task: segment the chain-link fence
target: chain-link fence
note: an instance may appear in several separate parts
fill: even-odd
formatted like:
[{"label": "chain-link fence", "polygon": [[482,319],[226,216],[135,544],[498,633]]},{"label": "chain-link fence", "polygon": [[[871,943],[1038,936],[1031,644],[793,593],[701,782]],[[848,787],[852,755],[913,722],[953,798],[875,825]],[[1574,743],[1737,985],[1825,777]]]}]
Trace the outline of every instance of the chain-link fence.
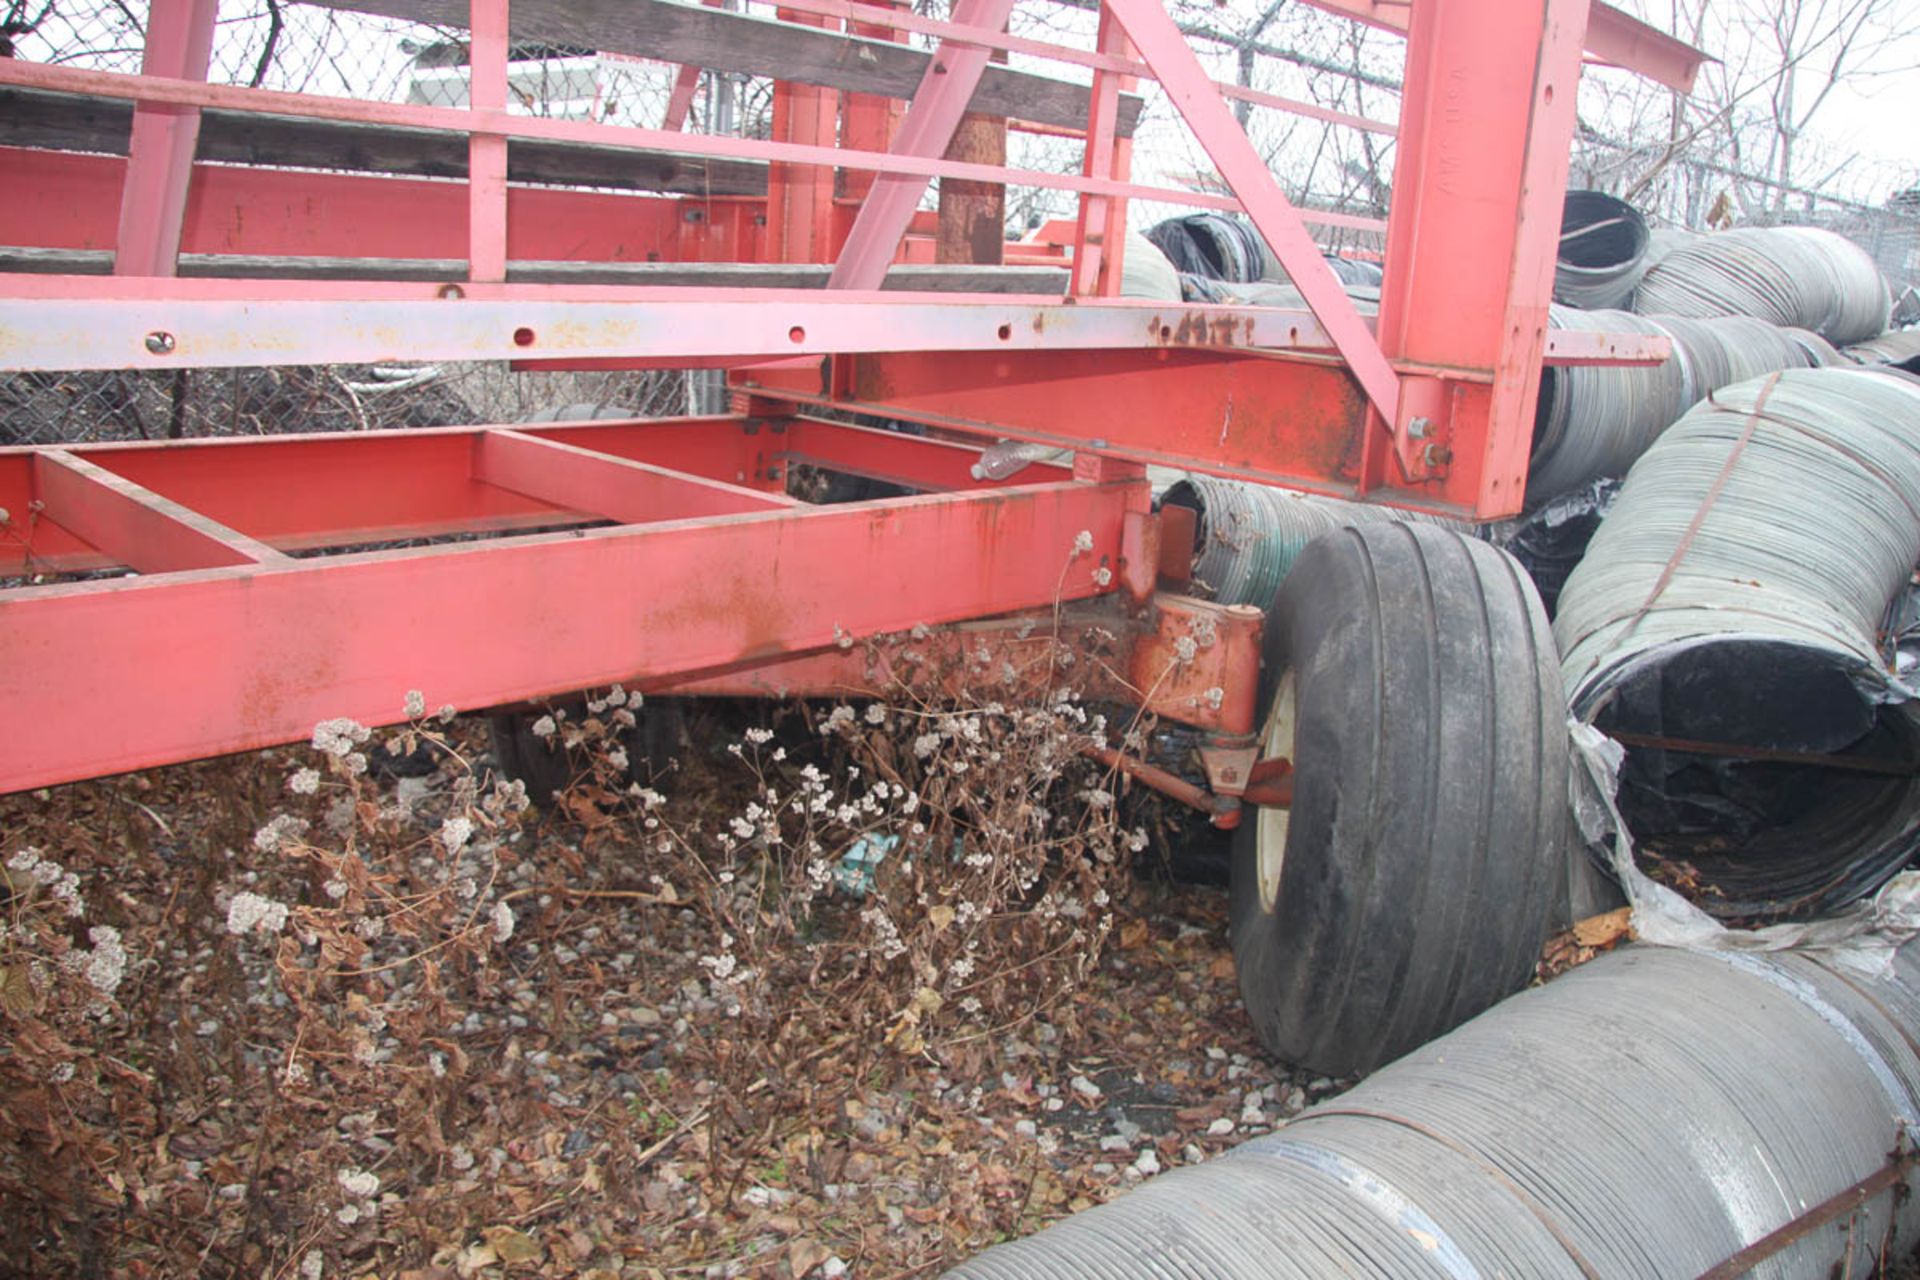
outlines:
[{"label": "chain-link fence", "polygon": [[0,375],[0,446],[389,429],[524,421],[545,410],[577,403],[615,405],[647,418],[718,411],[712,373],[675,371],[567,373],[514,371],[501,364],[470,363],[410,366],[289,366],[165,371],[99,371]]}]

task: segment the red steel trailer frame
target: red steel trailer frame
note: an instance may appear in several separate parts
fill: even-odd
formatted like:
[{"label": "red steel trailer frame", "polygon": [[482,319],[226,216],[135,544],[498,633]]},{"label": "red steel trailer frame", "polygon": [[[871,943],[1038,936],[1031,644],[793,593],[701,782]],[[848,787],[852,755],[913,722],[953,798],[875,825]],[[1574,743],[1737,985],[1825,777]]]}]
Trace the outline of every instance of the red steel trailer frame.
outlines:
[{"label": "red steel trailer frame", "polygon": [[[1401,120],[1374,121],[1212,81],[1157,0],[1103,0],[1096,49],[1003,34],[1011,0],[957,0],[951,22],[851,0],[791,0],[783,18],[940,40],[904,115],[883,96],[850,94],[839,147],[837,90],[781,80],[771,141],[684,134],[686,74],[661,130],[532,117],[507,110],[508,38],[542,38],[502,1],[373,0],[350,7],[471,23],[470,107],[393,104],[207,84],[215,0],[153,0],[141,75],[0,60],[0,87],[133,104],[126,156],[1,147],[0,244],[50,251],[56,272],[0,274],[0,369],[26,372],[412,360],[506,360],[543,368],[729,368],[735,413],[720,417],[0,450],[0,575],[130,572],[0,590],[0,792],[301,739],[324,717],[396,721],[406,692],[471,710],[607,683],[694,692],[805,691],[868,686],[898,665],[878,636],[1077,603],[1117,633],[1125,653],[1106,667],[1112,690],[1213,734],[1212,795],[1185,789],[1230,826],[1239,795],[1285,799],[1252,750],[1259,615],[1157,591],[1168,531],[1150,505],[1146,462],[1484,520],[1520,507],[1541,364],[1644,362],[1666,355],[1658,339],[1548,331],[1547,314],[1582,54],[1687,88],[1701,55],[1605,5],[1584,0],[1315,0],[1323,7],[1407,34]],[[1379,223],[1293,207],[1233,116],[1226,97],[1395,136],[1398,150],[1378,321],[1365,319],[1321,262],[1307,223],[1380,228]],[[1065,252],[1032,245],[1011,261],[1070,263],[1066,296],[882,292],[889,263],[925,258],[914,210],[934,177],[1045,186],[1079,193],[1079,214]],[[1293,277],[1305,310],[1204,306],[1119,299],[1127,200],[1245,210]],[[941,158],[996,48],[1091,69],[1080,174],[1040,173]],[[209,113],[388,127],[465,141],[465,182],[195,161]],[[512,182],[511,146],[579,145],[686,165],[765,162],[766,195],[658,197]],[[1121,96],[1146,77],[1162,86],[1234,195],[1159,190],[1131,181]],[[830,262],[826,290],[567,283],[556,262]],[[919,496],[821,507],[787,496],[786,473],[797,462],[891,480]],[[980,481],[971,439],[1037,441],[1074,449],[1076,462]],[[942,428],[925,438],[808,417],[814,408],[853,410]],[[1014,659],[1025,629],[987,624],[954,643]],[[287,261],[347,265],[354,279],[288,278]]]}]

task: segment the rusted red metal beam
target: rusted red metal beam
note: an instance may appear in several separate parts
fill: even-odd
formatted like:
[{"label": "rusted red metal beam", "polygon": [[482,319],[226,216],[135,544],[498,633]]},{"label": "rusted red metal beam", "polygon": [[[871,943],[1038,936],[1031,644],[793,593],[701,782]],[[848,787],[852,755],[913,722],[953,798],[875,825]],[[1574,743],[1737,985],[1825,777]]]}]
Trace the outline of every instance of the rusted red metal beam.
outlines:
[{"label": "rusted red metal beam", "polygon": [[[448,428],[380,432],[72,446],[72,457],[229,531],[282,552],[478,532],[497,532],[585,523],[608,514],[566,505],[578,492],[555,493],[558,504],[489,483],[477,458],[484,429]],[[785,435],[776,424],[698,418],[626,423],[611,421],[518,427],[514,434],[679,473],[682,482],[703,481],[757,491],[785,470]],[[0,542],[0,574],[82,571],[125,564],[64,525],[58,502],[39,515],[32,508],[50,497],[41,487],[37,449],[0,449],[0,503],[12,523]],[[897,453],[926,449],[950,470],[946,452],[967,449],[893,435]],[[783,504],[756,491],[739,509],[763,509]]]},{"label": "rusted red metal beam", "polygon": [[[466,135],[476,130],[511,138],[528,138],[771,162],[786,165],[837,167],[984,181],[1166,201],[1191,207],[1239,210],[1238,200],[1202,192],[1118,182],[1099,183],[1076,174],[1014,169],[832,146],[829,141],[771,141],[612,126],[591,122],[519,115],[480,108],[466,109],[381,102],[198,83],[163,77],[141,77],[0,58],[0,83],[132,100],[429,129]],[[1379,221],[1304,210],[1305,221],[1378,230]],[[825,123],[812,137],[831,139]]]},{"label": "rusted red metal beam", "polygon": [[[834,647],[839,640],[1046,605],[1101,593],[1093,566],[1117,566],[1127,512],[1145,513],[1146,485],[1067,483],[662,523],[29,588],[0,594],[0,705],[8,708],[9,734],[0,735],[0,792],[300,739],[321,719],[344,714],[372,724],[397,721],[408,689],[423,690],[430,706],[478,707],[621,680],[641,684],[672,675]],[[154,679],[154,654],[167,654],[167,678]],[[1091,535],[1092,552],[1075,553],[1080,533]]]},{"label": "rusted red metal beam", "polygon": [[[1328,339],[1309,314],[1275,309],[1205,308],[1127,300],[1071,306],[1034,298],[994,295],[854,294],[782,289],[689,290],[653,287],[282,281],[203,279],[157,282],[164,287],[126,291],[124,280],[24,275],[0,276],[0,368],[29,369],[229,367],[305,362],[354,363],[463,359],[470,360],[739,355],[775,359],[814,354],[908,350],[1000,351],[1195,348],[1325,352]],[[31,309],[11,304],[34,298]]]},{"label": "rusted red metal beam", "polygon": [[[421,179],[202,164],[195,167],[179,243],[182,254],[222,254],[294,257],[461,259],[467,257],[467,195],[459,184]],[[508,187],[508,258],[515,261],[668,262],[753,261],[761,257],[765,200],[752,197],[666,197],[517,185]],[[127,163],[122,157],[0,147],[0,169],[9,177],[9,199],[0,203],[0,245],[97,250],[113,249],[121,181]]]},{"label": "rusted red metal beam", "polygon": [[[842,407],[976,433],[1075,447],[1084,444],[1126,458],[1351,497],[1363,494],[1360,459],[1367,404],[1338,364],[1276,359],[1224,350],[1186,349],[1171,340],[1165,348],[1140,351],[951,352],[939,355],[906,351],[846,359],[850,374]],[[1451,484],[1390,488],[1395,499],[1426,509],[1459,510]]]},{"label": "rusted red metal beam", "polygon": [[[1073,232],[1071,292],[1078,296],[1120,296],[1125,257],[1126,203],[1118,198],[1081,193]],[[1095,70],[1091,88],[1088,126],[1083,146],[1081,172],[1089,178],[1105,179],[1130,176],[1132,139],[1119,137],[1116,121],[1120,94],[1136,88],[1136,78],[1125,72],[1104,68]],[[1124,58],[1132,53],[1132,45],[1125,30],[1110,9],[1102,8],[1096,39],[1101,53]]]},{"label": "rusted red metal beam", "polygon": [[[905,688],[931,696],[981,699],[1046,698],[1065,688],[1084,698],[1135,705],[1148,714],[1231,737],[1251,731],[1251,691],[1258,675],[1260,615],[1254,610],[1238,610],[1168,593],[1154,593],[1144,609],[1125,608],[1111,595],[1063,609],[988,618],[930,631],[880,634],[850,646],[770,660],[751,661],[646,683],[643,688],[684,695],[865,697]],[[1178,637],[1214,636],[1175,663],[1167,663]],[[1216,699],[1210,691],[1231,688],[1236,696]]]},{"label": "rusted red metal beam", "polygon": [[[475,281],[505,281],[506,275],[508,229],[506,136],[486,130],[477,124],[469,137],[468,190],[468,278]],[[468,92],[471,111],[504,114],[507,106],[508,0],[470,0],[470,27],[468,45]]]},{"label": "rusted red metal beam", "polygon": [[[982,456],[979,446],[926,439],[894,432],[802,417],[785,426],[782,459],[895,483],[918,490],[940,492],[992,486],[996,483],[973,476],[972,469]],[[1033,463],[1009,480],[1016,483],[1031,483],[1071,478],[1070,468],[1050,463]]]},{"label": "rusted red metal beam", "polygon": [[284,562],[282,554],[64,449],[47,449],[31,454],[33,488],[43,516],[100,550],[116,562],[143,573],[189,570]]},{"label": "rusted red metal beam", "polygon": [[1083,753],[1109,768],[1210,816],[1214,825],[1222,829],[1231,829],[1240,825],[1240,808],[1237,800],[1217,796],[1207,789],[1136,757],[1106,747],[1088,747]]},{"label": "rusted red metal beam", "polygon": [[[1714,58],[1613,6],[1596,2],[1582,31],[1584,46],[1596,60],[1632,71],[1682,93],[1691,92],[1700,67]],[[1418,8],[1404,0],[1307,0],[1313,7],[1357,19],[1379,28],[1404,32],[1409,29],[1410,10]]]},{"label": "rusted red metal beam", "polygon": [[681,473],[567,443],[517,431],[496,429],[478,433],[474,440],[473,474],[477,480],[568,509],[628,524],[691,519],[795,508],[802,504],[787,497]]}]

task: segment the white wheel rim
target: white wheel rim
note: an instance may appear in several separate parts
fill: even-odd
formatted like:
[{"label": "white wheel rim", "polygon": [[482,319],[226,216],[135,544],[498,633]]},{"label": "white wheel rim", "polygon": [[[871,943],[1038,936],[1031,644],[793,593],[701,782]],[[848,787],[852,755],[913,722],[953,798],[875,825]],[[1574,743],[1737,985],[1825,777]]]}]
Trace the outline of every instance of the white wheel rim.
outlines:
[{"label": "white wheel rim", "polygon": [[[1290,817],[1288,808],[1261,806],[1254,811],[1258,885],[1262,912],[1271,914],[1275,909],[1284,868]],[[1260,759],[1280,757],[1292,761],[1294,753],[1296,702],[1294,673],[1290,669],[1282,676],[1274,695],[1262,737]]]}]

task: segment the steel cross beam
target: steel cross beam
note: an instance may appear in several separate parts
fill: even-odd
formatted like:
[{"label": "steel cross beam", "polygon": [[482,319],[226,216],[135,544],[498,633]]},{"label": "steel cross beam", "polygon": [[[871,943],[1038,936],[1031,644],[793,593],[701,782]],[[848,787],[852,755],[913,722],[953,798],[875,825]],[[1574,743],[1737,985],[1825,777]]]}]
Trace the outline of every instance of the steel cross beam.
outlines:
[{"label": "steel cross beam", "polygon": [[[1239,200],[1212,194],[1034,170],[1024,170],[812,143],[769,141],[667,131],[472,108],[453,108],[367,101],[316,94],[281,92],[0,59],[0,83],[74,94],[430,130],[466,135],[476,130],[509,138],[618,147],[697,156],[923,175],[1165,201],[1186,206],[1239,211]],[[1308,222],[1379,231],[1379,220],[1309,210]]]},{"label": "steel cross beam", "polygon": [[[1716,59],[1613,6],[1595,1],[1583,29],[1585,48],[1597,61],[1627,69],[1681,93],[1691,93],[1700,66]],[[1411,24],[1409,0],[1305,0],[1316,8],[1359,20],[1383,29],[1406,33]]]},{"label": "steel cross beam", "polygon": [[[951,445],[830,424],[711,421],[472,429],[85,449],[84,456],[0,449],[0,498],[11,513],[0,547],[29,542],[149,573],[0,590],[0,699],[9,723],[0,740],[0,792],[302,739],[319,720],[344,715],[374,724],[399,720],[406,691],[421,689],[431,704],[473,709],[617,681],[643,686],[753,666],[875,635],[1149,588],[1155,564],[1144,479],[1069,480],[1044,467],[1040,484],[979,485]],[[934,487],[965,483],[974,487],[886,501],[812,507],[784,496],[786,458],[836,456],[873,443],[890,470]],[[372,525],[473,533],[515,511],[562,530],[392,550],[351,551]],[[344,553],[290,558],[276,545],[345,548]],[[650,462],[683,458],[727,480]]]},{"label": "steel cross beam", "polygon": [[288,362],[340,363],[644,356],[656,360],[725,356],[762,358],[901,350],[993,352],[1197,347],[1326,353],[1329,337],[1310,314],[1298,310],[1197,307],[1123,299],[1071,306],[983,295],[954,295],[934,301],[888,294],[836,294],[799,290],[730,290],[690,300],[682,290],[541,286],[465,287],[449,298],[436,284],[301,286],[298,302],[250,280],[170,280],[168,292],[139,298],[115,297],[107,278],[23,276],[0,283],[0,369],[37,372],[82,369],[262,366]]},{"label": "steel cross beam", "polygon": [[[988,63],[989,51],[980,47],[944,40],[932,57],[890,148],[896,154],[932,159],[944,156]],[[879,175],[866,196],[828,282],[830,289],[870,290],[879,288],[929,182],[925,176],[890,173]],[[957,0],[954,20],[965,25],[997,27],[1007,23],[1014,0]]]}]

